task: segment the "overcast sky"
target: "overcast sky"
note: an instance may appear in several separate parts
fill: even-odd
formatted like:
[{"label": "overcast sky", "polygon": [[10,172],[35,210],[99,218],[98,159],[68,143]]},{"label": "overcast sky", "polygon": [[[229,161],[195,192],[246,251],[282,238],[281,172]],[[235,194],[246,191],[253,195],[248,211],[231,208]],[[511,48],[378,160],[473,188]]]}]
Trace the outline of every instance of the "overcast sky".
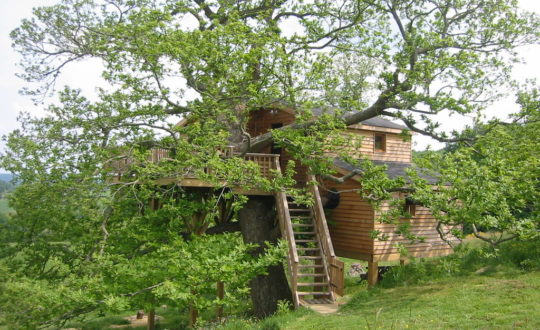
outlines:
[{"label": "overcast sky", "polygon": [[[20,95],[19,90],[25,86],[25,82],[15,76],[15,72],[21,72],[17,65],[19,57],[17,53],[12,50],[9,33],[19,25],[21,19],[31,17],[32,7],[54,4],[58,0],[22,0],[16,1],[0,0],[0,137],[17,128],[18,124],[16,118],[21,111],[37,114],[42,113],[43,105],[39,104],[35,105],[29,97]],[[99,71],[99,63],[88,61],[83,64],[74,65],[64,72],[58,86],[68,85],[83,89],[86,95],[92,94],[100,80]],[[540,45],[525,47],[519,50],[521,56],[526,60],[527,65],[515,66],[514,77],[522,81],[528,78],[537,78],[540,82],[540,62],[538,58],[540,54]],[[489,117],[496,116],[504,119],[508,113],[517,111],[517,107],[513,101],[513,97],[509,97],[493,106],[485,113]],[[443,113],[440,117],[444,130],[460,129],[465,124],[464,120],[456,117],[445,117]],[[415,149],[420,150],[425,149],[428,144],[437,149],[442,146],[427,137],[415,136]],[[521,7],[540,13],[540,0],[520,0]],[[0,153],[3,149],[4,143],[0,141]]]}]

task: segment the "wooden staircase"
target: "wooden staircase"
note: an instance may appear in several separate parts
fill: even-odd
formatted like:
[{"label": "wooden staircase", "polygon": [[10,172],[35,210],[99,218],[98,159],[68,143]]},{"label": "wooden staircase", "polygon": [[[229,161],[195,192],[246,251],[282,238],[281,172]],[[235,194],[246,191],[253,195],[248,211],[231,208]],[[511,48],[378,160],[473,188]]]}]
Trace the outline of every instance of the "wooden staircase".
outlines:
[{"label": "wooden staircase", "polygon": [[299,305],[326,304],[333,304],[336,298],[334,293],[331,288],[329,274],[326,261],[324,263],[324,252],[321,246],[316,230],[312,212],[308,206],[296,204],[290,197],[287,200],[293,231],[294,241],[299,261],[298,268],[296,275],[296,283],[297,289],[295,293],[297,297]]},{"label": "wooden staircase", "polygon": [[[284,192],[275,192],[276,206],[281,232],[288,245],[288,267],[290,283],[295,307],[306,306],[313,308],[318,306],[331,305],[337,306],[336,301],[338,295],[343,295],[344,275],[344,263],[335,256],[324,213],[317,185],[313,184],[309,188],[315,204],[311,206],[298,204]],[[314,176],[309,176],[309,182],[316,182]],[[274,166],[279,170],[279,159]]]}]

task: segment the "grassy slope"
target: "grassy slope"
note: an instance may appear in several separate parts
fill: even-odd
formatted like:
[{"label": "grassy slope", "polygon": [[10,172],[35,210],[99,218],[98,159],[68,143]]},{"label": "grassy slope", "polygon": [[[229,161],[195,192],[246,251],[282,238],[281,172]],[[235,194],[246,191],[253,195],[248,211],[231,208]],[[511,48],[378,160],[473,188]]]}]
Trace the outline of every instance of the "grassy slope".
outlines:
[{"label": "grassy slope", "polygon": [[258,325],[243,325],[239,322],[231,324],[224,329],[247,329],[271,327],[286,329],[370,329],[378,328],[391,329],[411,328],[416,329],[490,329],[499,328],[504,329],[518,327],[536,329],[540,328],[540,272],[487,276],[476,275],[455,279],[438,280],[428,284],[360,292],[346,305],[341,308],[338,314],[326,316],[303,311],[279,315],[269,319]]},{"label": "grassy slope", "polygon": [[[334,315],[322,315],[303,309],[291,312],[285,311],[259,322],[232,316],[227,323],[222,326],[207,324],[201,328],[230,330],[251,329],[325,329],[507,329],[511,328],[540,329],[540,239],[526,243],[512,242],[502,246],[496,259],[489,253],[482,253],[479,248],[466,250],[445,258],[420,260],[404,267],[394,268],[376,289],[367,291],[365,281],[346,277],[346,294],[343,299],[349,301]],[[157,312],[164,317],[158,329],[181,329],[178,324],[186,324],[187,312],[164,309]],[[118,317],[99,318],[77,324],[78,328],[89,329],[102,329],[111,324],[120,324],[124,321]],[[213,318],[213,311],[202,311],[203,319],[209,320]]]}]

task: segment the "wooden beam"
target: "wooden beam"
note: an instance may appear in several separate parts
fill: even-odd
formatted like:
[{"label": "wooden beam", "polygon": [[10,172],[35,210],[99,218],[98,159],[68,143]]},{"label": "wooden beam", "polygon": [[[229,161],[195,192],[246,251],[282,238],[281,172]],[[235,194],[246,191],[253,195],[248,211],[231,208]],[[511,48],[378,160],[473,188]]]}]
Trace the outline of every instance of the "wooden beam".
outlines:
[{"label": "wooden beam", "polygon": [[349,258],[354,259],[366,261],[371,261],[373,256],[372,255],[368,253],[364,253],[353,251],[335,248],[334,250],[336,255],[339,257]]}]

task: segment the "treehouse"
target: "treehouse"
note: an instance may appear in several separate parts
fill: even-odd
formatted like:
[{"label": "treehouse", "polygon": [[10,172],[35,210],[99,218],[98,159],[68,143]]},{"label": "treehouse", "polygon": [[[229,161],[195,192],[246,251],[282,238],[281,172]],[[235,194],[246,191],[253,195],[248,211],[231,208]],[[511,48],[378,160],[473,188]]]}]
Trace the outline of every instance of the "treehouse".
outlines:
[{"label": "treehouse", "polygon": [[[188,187],[206,187],[227,186],[236,193],[248,195],[269,195],[275,198],[276,212],[282,237],[288,242],[288,267],[289,281],[295,306],[304,305],[310,306],[333,304],[338,296],[343,294],[344,276],[344,265],[338,256],[368,261],[368,280],[370,287],[376,283],[378,274],[378,262],[383,261],[403,261],[410,256],[421,257],[443,256],[453,252],[449,242],[455,241],[454,237],[442,237],[441,232],[449,228],[440,228],[428,209],[407,199],[405,193],[396,193],[396,197],[404,198],[408,216],[400,219],[400,223],[407,224],[411,234],[423,237],[421,241],[414,242],[398,233],[398,224],[380,222],[380,216],[391,207],[388,202],[376,209],[356,191],[362,190],[362,177],[358,167],[335,157],[333,165],[341,178],[341,182],[317,178],[309,173],[307,166],[297,164],[295,178],[298,183],[318,182],[307,186],[314,202],[311,206],[299,204],[285,192],[256,189],[245,189],[242,184],[229,182],[224,179],[217,183],[202,180],[187,169],[180,180],[170,177],[158,178],[162,184],[176,184]],[[404,139],[402,132],[406,128],[381,118],[373,118],[346,128],[348,145],[347,153],[354,158],[366,157],[378,165],[385,165],[389,178],[406,177],[406,169],[414,166],[412,160],[411,139]],[[291,157],[286,150],[269,144],[257,153],[240,154],[231,149],[223,152],[223,157],[242,157],[256,164],[263,175],[269,177],[283,170]],[[252,138],[295,122],[295,111],[287,108],[263,109],[251,112],[246,128]],[[120,179],[132,160],[127,158],[115,162],[112,166]],[[150,160],[158,162],[167,157],[167,150],[153,149]],[[314,109],[314,116],[322,115],[323,109]],[[429,182],[434,182],[434,178],[420,173]],[[405,246],[409,254],[403,255],[400,246]],[[372,236],[374,232],[385,238],[380,240]],[[186,120],[178,125],[186,125]]]}]

